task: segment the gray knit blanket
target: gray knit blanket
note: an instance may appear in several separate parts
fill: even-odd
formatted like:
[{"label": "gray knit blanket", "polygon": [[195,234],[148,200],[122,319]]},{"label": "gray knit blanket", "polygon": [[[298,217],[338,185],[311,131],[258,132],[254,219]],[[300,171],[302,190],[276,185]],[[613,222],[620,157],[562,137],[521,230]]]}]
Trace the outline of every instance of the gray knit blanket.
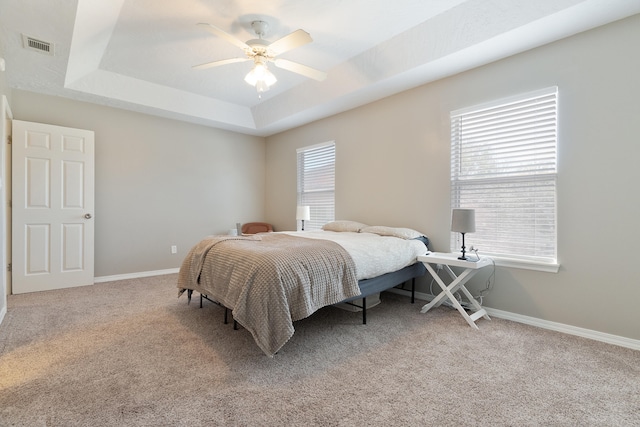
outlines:
[{"label": "gray knit blanket", "polygon": [[250,332],[258,346],[269,356],[273,356],[294,334],[293,322],[307,317],[322,307],[340,302],[348,298],[360,295],[354,262],[350,255],[337,243],[326,240],[315,240],[275,233],[262,233],[254,236],[218,236],[203,240],[192,249],[184,260],[179,273],[178,284],[180,291],[191,289],[201,293],[231,309],[234,319]]}]

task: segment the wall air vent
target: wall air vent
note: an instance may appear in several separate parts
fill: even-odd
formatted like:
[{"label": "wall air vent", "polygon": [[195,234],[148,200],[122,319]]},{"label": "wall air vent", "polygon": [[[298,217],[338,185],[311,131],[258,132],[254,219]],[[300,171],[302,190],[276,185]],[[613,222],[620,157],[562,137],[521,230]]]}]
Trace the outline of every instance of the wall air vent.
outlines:
[{"label": "wall air vent", "polygon": [[23,47],[26,49],[31,50],[50,55],[54,55],[54,44],[49,42],[44,41],[22,34],[23,43]]}]

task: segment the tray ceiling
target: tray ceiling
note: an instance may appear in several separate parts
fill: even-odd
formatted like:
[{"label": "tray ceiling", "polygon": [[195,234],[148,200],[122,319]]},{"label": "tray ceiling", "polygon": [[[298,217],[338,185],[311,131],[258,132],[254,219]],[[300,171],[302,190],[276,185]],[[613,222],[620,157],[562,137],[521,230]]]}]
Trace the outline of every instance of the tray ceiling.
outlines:
[{"label": "tray ceiling", "polygon": [[[273,3],[260,0],[113,0],[98,2],[91,0],[5,0],[0,3],[0,56],[5,59],[9,87],[86,101],[245,133],[265,136],[327,116],[584,31],[640,12],[640,2],[624,0],[357,0],[281,0]],[[299,28],[309,32],[314,42],[285,53],[282,57],[327,72],[328,78],[321,83],[273,66],[278,82],[260,97],[243,79],[251,67],[250,61],[202,70],[192,70],[192,66],[205,62],[242,56],[240,49],[195,25],[200,22],[208,22],[244,41],[255,38],[250,23],[256,19],[270,23],[265,39],[273,41]],[[51,45],[47,54],[25,45],[25,36]]]}]

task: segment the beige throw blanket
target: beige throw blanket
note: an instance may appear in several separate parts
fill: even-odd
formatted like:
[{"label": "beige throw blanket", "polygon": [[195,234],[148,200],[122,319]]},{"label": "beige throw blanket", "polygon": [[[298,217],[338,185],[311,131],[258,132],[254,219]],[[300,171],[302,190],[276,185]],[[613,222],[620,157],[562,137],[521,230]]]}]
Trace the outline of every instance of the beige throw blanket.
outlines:
[{"label": "beige throw blanket", "polygon": [[293,322],[307,317],[320,308],[360,294],[356,276],[355,264],[349,254],[338,244],[330,241],[314,240],[274,233],[264,233],[253,236],[222,236],[205,239],[193,248],[183,262],[178,279],[178,289],[192,289],[206,295],[232,310],[234,319],[250,331],[259,347],[269,356],[273,356],[294,334]]}]

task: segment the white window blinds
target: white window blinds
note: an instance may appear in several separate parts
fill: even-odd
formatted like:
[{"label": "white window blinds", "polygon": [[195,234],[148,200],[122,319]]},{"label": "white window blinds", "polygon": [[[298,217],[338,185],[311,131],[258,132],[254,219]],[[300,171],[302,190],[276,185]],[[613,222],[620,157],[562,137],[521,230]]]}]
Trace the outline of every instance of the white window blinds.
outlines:
[{"label": "white window blinds", "polygon": [[[335,220],[335,142],[330,142],[297,149],[297,206],[310,206],[310,220],[305,221],[305,230],[319,230],[325,223]],[[298,231],[302,224],[298,220]]]},{"label": "white window blinds", "polygon": [[[451,112],[451,208],[472,208],[476,210],[476,232],[466,235],[467,250],[472,244],[484,254],[503,258],[543,264],[557,264],[556,241],[557,120],[557,86],[505,100]],[[460,233],[452,233],[452,251],[459,251],[461,247]]]}]

